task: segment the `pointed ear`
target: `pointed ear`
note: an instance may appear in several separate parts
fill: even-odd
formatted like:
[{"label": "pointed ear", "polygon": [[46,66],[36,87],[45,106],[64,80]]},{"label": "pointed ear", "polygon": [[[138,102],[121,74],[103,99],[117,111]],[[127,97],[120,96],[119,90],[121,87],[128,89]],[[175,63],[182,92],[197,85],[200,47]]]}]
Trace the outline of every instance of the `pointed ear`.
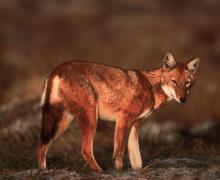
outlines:
[{"label": "pointed ear", "polygon": [[171,52],[167,52],[165,58],[164,57],[163,68],[166,69],[172,69],[176,66],[177,62],[176,62],[175,58]]},{"label": "pointed ear", "polygon": [[188,70],[193,74],[195,74],[197,70],[200,60],[201,59],[197,58],[192,60],[189,61],[189,63],[188,61],[186,65]]}]

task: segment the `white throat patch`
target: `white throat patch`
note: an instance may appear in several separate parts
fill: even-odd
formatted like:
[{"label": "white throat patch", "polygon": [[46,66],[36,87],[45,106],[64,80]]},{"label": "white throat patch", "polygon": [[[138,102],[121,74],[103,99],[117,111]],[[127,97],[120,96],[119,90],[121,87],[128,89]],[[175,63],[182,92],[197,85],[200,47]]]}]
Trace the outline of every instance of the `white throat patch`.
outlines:
[{"label": "white throat patch", "polygon": [[161,86],[164,92],[168,97],[168,100],[173,100],[174,99],[178,102],[180,102],[176,96],[175,90],[171,87],[167,85],[163,85]]}]

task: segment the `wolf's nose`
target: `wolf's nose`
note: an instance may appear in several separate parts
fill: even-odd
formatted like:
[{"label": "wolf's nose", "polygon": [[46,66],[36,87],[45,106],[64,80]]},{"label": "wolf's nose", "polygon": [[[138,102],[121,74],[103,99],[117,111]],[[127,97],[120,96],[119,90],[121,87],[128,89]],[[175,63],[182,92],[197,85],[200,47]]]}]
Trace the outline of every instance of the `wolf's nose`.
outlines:
[{"label": "wolf's nose", "polygon": [[186,102],[186,98],[182,97],[181,96],[180,101],[181,103],[185,103]]}]

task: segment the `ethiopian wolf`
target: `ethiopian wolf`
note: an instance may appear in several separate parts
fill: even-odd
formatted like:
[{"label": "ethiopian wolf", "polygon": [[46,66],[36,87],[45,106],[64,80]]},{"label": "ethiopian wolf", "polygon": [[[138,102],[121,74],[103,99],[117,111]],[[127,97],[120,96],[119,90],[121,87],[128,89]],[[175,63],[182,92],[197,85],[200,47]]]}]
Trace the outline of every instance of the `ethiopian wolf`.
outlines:
[{"label": "ethiopian wolf", "polygon": [[64,63],[55,68],[46,80],[44,85],[44,89],[41,102],[42,104],[42,126],[40,138],[40,143],[38,149],[38,165],[40,169],[46,169],[46,155],[48,148],[52,141],[61,135],[69,126],[72,121],[77,121],[80,128],[82,137],[81,154],[92,170],[101,172],[102,170],[95,160],[93,153],[93,141],[95,136],[98,119],[101,119],[116,122],[114,138],[114,150],[113,157],[116,169],[119,170],[123,167],[123,157],[128,138],[128,149],[130,162],[133,169],[140,169],[142,165],[138,141],[139,119],[148,117],[155,109],[157,109],[167,102],[173,99],[180,103],[184,103],[190,90],[194,83],[194,76],[199,63],[199,58],[191,60],[186,63],[181,63],[177,62],[172,54],[168,51],[164,59],[162,67],[151,70],[128,70],[91,62],[79,61],[72,61]]}]

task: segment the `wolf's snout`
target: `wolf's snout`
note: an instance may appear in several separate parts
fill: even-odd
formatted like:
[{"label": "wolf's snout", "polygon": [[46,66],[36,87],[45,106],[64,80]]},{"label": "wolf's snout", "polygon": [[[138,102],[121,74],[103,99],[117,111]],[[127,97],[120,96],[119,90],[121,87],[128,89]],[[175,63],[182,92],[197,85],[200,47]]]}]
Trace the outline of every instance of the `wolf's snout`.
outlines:
[{"label": "wolf's snout", "polygon": [[181,103],[185,103],[186,102],[186,98],[185,97],[181,97],[180,100]]}]

